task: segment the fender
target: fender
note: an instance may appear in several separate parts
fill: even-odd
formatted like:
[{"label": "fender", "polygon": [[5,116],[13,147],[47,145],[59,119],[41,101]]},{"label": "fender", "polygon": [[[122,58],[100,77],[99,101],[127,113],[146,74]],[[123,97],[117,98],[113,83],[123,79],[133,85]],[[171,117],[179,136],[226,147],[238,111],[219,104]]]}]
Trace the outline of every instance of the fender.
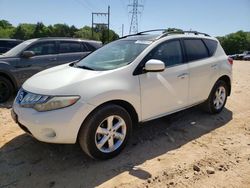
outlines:
[{"label": "fender", "polygon": [[103,104],[108,102],[117,100],[119,101],[123,101],[129,103],[134,109],[137,114],[139,122],[140,120],[141,122],[141,116],[140,99],[140,95],[135,94],[137,93],[132,93],[127,91],[119,90],[111,90],[113,91],[108,91],[99,95],[95,96],[87,101],[86,101],[87,103],[98,107],[99,106]]},{"label": "fender", "polygon": [[17,90],[19,86],[17,85],[17,81],[13,75],[10,70],[13,69],[13,65],[12,67],[8,62],[0,61],[0,75],[2,75],[7,78],[9,78],[13,85],[15,89],[16,90]]}]

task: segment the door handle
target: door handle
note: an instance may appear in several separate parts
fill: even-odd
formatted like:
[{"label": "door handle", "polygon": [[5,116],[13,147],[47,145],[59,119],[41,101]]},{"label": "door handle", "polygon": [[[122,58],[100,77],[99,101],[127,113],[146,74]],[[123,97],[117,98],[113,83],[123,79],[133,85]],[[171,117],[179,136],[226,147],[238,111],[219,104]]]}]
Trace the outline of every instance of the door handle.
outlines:
[{"label": "door handle", "polygon": [[211,64],[211,68],[217,68],[217,64],[213,64],[212,66]]},{"label": "door handle", "polygon": [[183,73],[177,76],[178,78],[182,79],[186,78],[189,74],[187,73]]}]

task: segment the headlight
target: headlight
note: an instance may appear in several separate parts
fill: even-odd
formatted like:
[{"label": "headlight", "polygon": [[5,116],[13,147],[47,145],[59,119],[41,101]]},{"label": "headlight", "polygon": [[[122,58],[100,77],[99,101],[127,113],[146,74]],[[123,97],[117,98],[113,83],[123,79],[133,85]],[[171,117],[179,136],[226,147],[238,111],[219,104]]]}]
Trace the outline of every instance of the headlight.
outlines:
[{"label": "headlight", "polygon": [[80,97],[78,96],[47,96],[30,93],[27,93],[20,101],[20,105],[25,108],[32,108],[40,112],[45,111],[55,110],[57,109],[64,108],[70,106],[74,104],[78,101]]},{"label": "headlight", "polygon": [[66,97],[52,97],[51,99],[44,103],[39,103],[35,104],[33,108],[40,112],[43,111],[48,111],[63,108],[70,106],[76,103],[80,97],[78,96],[68,96]]}]

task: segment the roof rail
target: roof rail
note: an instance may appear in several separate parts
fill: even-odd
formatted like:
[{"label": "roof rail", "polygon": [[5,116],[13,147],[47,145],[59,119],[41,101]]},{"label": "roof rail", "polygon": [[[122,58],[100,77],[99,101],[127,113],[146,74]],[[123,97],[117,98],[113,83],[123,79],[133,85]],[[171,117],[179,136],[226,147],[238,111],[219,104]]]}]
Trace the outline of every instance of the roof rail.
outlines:
[{"label": "roof rail", "polygon": [[120,39],[125,38],[132,36],[134,36],[141,35],[146,33],[160,31],[164,32],[167,30],[165,29],[156,29],[152,30],[148,30],[140,32],[133,34],[127,35],[120,38]]},{"label": "roof rail", "polygon": [[156,39],[158,39],[162,38],[171,34],[185,34],[185,33],[197,35],[203,35],[209,37],[211,36],[209,35],[208,34],[196,31],[181,31],[175,30],[177,31],[172,31],[166,32],[161,35]]},{"label": "roof rail", "polygon": [[160,31],[164,32],[158,37],[156,38],[159,39],[163,37],[167,36],[171,34],[187,34],[185,33],[197,35],[202,35],[210,37],[210,35],[208,35],[208,34],[196,31],[185,31],[179,30],[167,31],[167,29],[157,29],[153,30],[150,30],[144,31],[134,34],[127,35],[120,38],[120,39],[125,38],[132,36],[142,35],[146,33]]}]

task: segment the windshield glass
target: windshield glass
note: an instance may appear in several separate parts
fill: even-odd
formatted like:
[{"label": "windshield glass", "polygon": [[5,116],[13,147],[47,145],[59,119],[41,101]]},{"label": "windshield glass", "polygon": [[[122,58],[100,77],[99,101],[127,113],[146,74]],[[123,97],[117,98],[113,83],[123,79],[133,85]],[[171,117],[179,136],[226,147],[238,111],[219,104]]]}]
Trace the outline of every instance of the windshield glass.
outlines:
[{"label": "windshield glass", "polygon": [[16,56],[22,51],[29,45],[36,40],[38,39],[31,39],[33,40],[28,40],[21,43],[13,48],[7,52],[1,55],[5,56],[9,56],[13,57],[11,56]]},{"label": "windshield glass", "polygon": [[126,65],[130,63],[152,42],[150,41],[127,40],[119,40],[108,44],[97,50],[92,53],[77,63],[76,66],[92,70],[109,70],[118,68]]}]

